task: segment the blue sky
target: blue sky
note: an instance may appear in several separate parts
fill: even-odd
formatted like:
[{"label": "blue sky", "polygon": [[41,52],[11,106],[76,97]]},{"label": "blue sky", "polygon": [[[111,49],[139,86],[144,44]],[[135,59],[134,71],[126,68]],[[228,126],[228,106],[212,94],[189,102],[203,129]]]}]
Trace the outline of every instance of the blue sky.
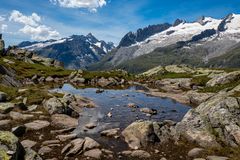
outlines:
[{"label": "blue sky", "polygon": [[0,0],[0,30],[4,35],[7,44],[16,44],[22,41],[27,40],[33,41],[36,40],[43,40],[51,38],[57,38],[66,37],[75,34],[86,34],[90,32],[94,34],[97,38],[112,42],[118,44],[123,35],[130,31],[135,31],[136,29],[144,27],[151,24],[157,24],[166,22],[173,23],[174,20],[178,18],[189,21],[193,21],[203,15],[221,19],[230,13],[240,13],[240,0]]}]

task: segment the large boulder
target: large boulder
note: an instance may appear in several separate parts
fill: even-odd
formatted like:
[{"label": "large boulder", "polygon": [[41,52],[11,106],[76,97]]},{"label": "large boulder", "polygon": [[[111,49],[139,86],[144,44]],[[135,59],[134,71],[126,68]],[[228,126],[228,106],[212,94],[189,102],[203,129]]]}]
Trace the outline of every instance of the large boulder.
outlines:
[{"label": "large boulder", "polygon": [[150,142],[154,143],[155,142],[159,140],[157,136],[154,131],[153,122],[149,121],[136,121],[127,127],[122,133],[122,134],[125,139],[125,140],[128,144],[130,148],[135,149],[142,148],[140,147],[145,146]]},{"label": "large boulder", "polygon": [[220,74],[217,76],[216,76],[210,80],[208,81],[206,85],[212,87],[212,86],[221,85],[233,82],[236,80],[240,79],[240,71],[235,71],[233,72]]},{"label": "large boulder", "polygon": [[65,106],[64,105],[58,98],[54,97],[53,98],[49,98],[51,99],[45,101],[43,105],[46,111],[47,110],[51,115],[54,114],[60,114],[64,113],[65,109]]},{"label": "large boulder", "polygon": [[186,92],[188,93],[186,94],[189,99],[189,102],[192,104],[198,105],[206,101],[210,98],[214,96],[216,94],[214,93],[200,93],[196,91],[188,91],[190,92]]},{"label": "large boulder", "polygon": [[240,98],[228,97],[226,93],[224,93],[213,97],[199,105],[197,108],[191,110],[186,114],[181,122],[177,124],[176,129],[178,138],[184,138],[190,141],[197,142],[200,146],[205,147],[220,147],[220,144],[224,144],[233,147],[240,146],[240,125],[239,121],[240,117],[240,105],[239,107]]},{"label": "large boulder", "polygon": [[25,151],[23,147],[16,136],[10,132],[4,131],[0,131],[0,159],[7,160],[9,159],[20,160],[24,159]]}]

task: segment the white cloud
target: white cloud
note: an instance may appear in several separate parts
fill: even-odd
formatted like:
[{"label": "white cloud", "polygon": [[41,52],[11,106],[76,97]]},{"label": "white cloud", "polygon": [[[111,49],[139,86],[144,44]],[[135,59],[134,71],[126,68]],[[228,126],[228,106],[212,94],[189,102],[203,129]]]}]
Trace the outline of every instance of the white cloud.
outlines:
[{"label": "white cloud", "polygon": [[0,22],[5,21],[5,17],[4,17],[0,15]]},{"label": "white cloud", "polygon": [[58,32],[54,30],[51,29],[51,28],[44,25],[39,25],[41,26],[34,27],[27,25],[25,26],[23,27],[25,28],[20,29],[20,32],[25,33],[23,34],[31,35],[31,38],[35,40],[40,40],[55,39],[59,37],[60,36]]},{"label": "white cloud", "polygon": [[8,26],[9,25],[3,24],[1,26],[1,32],[5,32],[7,30]]},{"label": "white cloud", "polygon": [[26,16],[19,12],[20,11],[15,10],[13,12],[12,10],[11,16],[10,14],[9,20],[12,21],[20,23],[25,25],[38,26],[40,21],[41,21],[41,17],[36,14],[37,13],[32,13],[32,15],[30,16]]},{"label": "white cloud", "polygon": [[31,39],[36,40],[41,40],[54,39],[59,37],[60,35],[57,31],[52,29],[52,28],[45,25],[41,24],[41,18],[38,14],[34,13],[31,14],[33,15],[27,16],[16,10],[13,10],[9,18],[9,21],[11,21],[22,24],[25,26],[19,30],[20,32],[25,34],[31,36]]},{"label": "white cloud", "polygon": [[100,8],[107,4],[106,0],[51,0],[49,1],[53,3],[53,4],[58,5],[62,7],[69,8],[85,8],[91,10],[89,11],[96,12],[98,7],[99,8]]}]

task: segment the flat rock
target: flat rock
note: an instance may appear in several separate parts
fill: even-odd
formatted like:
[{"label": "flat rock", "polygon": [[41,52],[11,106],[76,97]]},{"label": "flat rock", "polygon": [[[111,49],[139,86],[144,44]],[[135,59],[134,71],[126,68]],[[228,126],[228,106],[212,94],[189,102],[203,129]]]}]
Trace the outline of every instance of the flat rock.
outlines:
[{"label": "flat rock", "polygon": [[8,125],[11,123],[11,120],[0,120],[0,127]]},{"label": "flat rock", "polygon": [[54,126],[55,126],[63,128],[69,128],[76,127],[78,124],[78,119],[73,118],[67,115],[61,114],[54,114],[56,115],[52,115],[51,118],[52,122],[50,123]]},{"label": "flat rock", "polygon": [[28,120],[34,118],[34,115],[28,114],[24,114],[17,112],[11,111],[10,114],[9,114],[12,119],[16,121],[21,121],[24,120],[22,121]]},{"label": "flat rock", "polygon": [[39,130],[47,127],[51,124],[47,121],[37,120],[34,121],[29,123],[26,123],[25,125],[28,131],[29,130]]},{"label": "flat rock", "polygon": [[117,135],[120,130],[120,128],[114,128],[116,129],[112,129],[106,130],[101,132],[101,136],[113,137],[117,136]]},{"label": "flat rock", "polygon": [[37,143],[37,142],[30,140],[24,140],[22,141],[21,142],[22,146],[25,148],[30,148],[34,147]]},{"label": "flat rock", "polygon": [[230,158],[226,157],[214,156],[209,156],[205,159],[210,160],[228,160]]},{"label": "flat rock", "polygon": [[49,147],[47,146],[43,146],[45,147],[40,148],[38,152],[39,155],[43,155],[47,153],[49,153],[53,150]]},{"label": "flat rock", "polygon": [[132,152],[131,155],[133,157],[142,158],[140,159],[146,158],[150,158],[151,156],[148,152],[141,150],[136,150]]},{"label": "flat rock", "polygon": [[44,146],[47,146],[53,144],[59,144],[60,142],[60,140],[49,140],[42,142],[43,147]]},{"label": "flat rock", "polygon": [[188,152],[188,156],[191,157],[195,157],[195,158],[199,156],[204,150],[203,148],[194,148]]},{"label": "flat rock", "polygon": [[[83,147],[85,140],[80,138],[79,138],[72,140],[62,151],[62,153],[66,152],[69,148],[71,149],[67,152],[66,156],[75,155],[78,153],[81,153],[83,149]],[[73,148],[70,148],[71,147]]]},{"label": "flat rock", "polygon": [[84,152],[84,156],[97,159],[101,159],[102,153],[103,152],[99,149],[94,149]]},{"label": "flat rock", "polygon": [[151,114],[152,115],[157,114],[157,110],[149,108],[141,108],[140,111],[144,113]]},{"label": "flat rock", "polygon": [[87,137],[85,137],[85,141],[83,149],[85,151],[90,150],[95,148],[99,148],[100,146],[100,144],[91,138]]},{"label": "flat rock", "polygon": [[91,123],[86,124],[85,127],[88,129],[92,129],[96,127],[97,126],[96,123],[91,122]]},{"label": "flat rock", "polygon": [[64,142],[65,141],[73,139],[77,137],[77,134],[73,133],[72,134],[64,135],[58,135],[57,137],[60,141]]}]

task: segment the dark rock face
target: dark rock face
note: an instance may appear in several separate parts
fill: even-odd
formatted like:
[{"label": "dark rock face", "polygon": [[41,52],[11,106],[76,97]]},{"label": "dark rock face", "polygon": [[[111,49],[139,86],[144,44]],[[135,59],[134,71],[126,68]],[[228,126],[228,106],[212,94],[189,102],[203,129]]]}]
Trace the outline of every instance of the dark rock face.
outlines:
[{"label": "dark rock face", "polygon": [[4,53],[5,49],[5,44],[3,39],[2,41],[2,34],[0,34],[0,55],[2,55]]},{"label": "dark rock face", "polygon": [[205,38],[210,37],[213,35],[217,33],[218,32],[214,29],[209,29],[207,30],[206,30],[202,32],[198,35],[193,36],[191,42],[195,42]]},{"label": "dark rock face", "polygon": [[167,23],[163,23],[165,24],[151,25],[150,25],[147,27],[142,29],[138,29],[136,33],[130,32],[125,35],[120,42],[118,47],[120,48],[121,47],[125,47],[132,46],[130,45],[137,43],[135,42],[139,42],[143,41],[149,37],[157,33],[159,33],[169,28],[170,26],[171,28],[171,25]]},{"label": "dark rock face", "polygon": [[[18,45],[19,47],[33,50],[37,52],[40,56],[42,56],[50,58],[63,62],[65,68],[74,69],[85,68],[89,65],[93,63],[97,62],[110,51],[114,48],[114,44],[110,42],[108,43],[99,40],[90,33],[86,36],[82,35],[74,35],[70,37],[61,39],[62,40],[50,40],[42,42],[23,42]],[[37,44],[45,45],[45,47],[38,47],[41,46]]]},{"label": "dark rock face", "polygon": [[226,28],[225,27],[227,23],[230,23],[233,18],[233,14],[229,14],[229,15],[225,17],[221,23],[220,23],[218,27],[218,31],[222,32],[226,30]]},{"label": "dark rock face", "polygon": [[186,21],[179,19],[178,19],[174,22],[173,26],[177,26],[182,23]]}]

